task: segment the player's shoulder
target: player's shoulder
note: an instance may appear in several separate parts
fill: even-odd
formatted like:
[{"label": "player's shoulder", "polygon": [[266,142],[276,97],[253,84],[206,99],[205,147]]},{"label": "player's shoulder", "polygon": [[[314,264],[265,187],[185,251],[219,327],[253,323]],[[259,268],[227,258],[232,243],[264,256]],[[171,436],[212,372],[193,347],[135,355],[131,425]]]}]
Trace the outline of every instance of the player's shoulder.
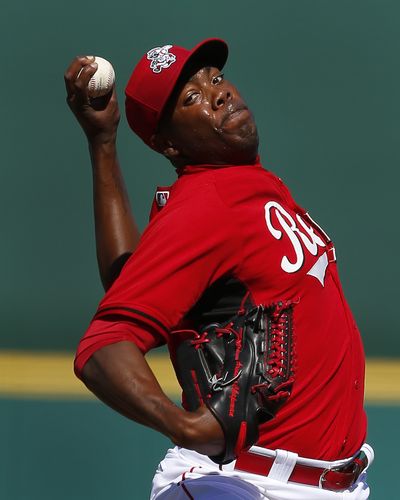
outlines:
[{"label": "player's shoulder", "polygon": [[278,199],[282,197],[283,191],[283,182],[276,176],[258,163],[254,165],[236,166],[224,166],[198,170],[194,169],[187,175],[181,176],[173,185],[168,193],[168,199],[160,212],[156,217],[157,225],[178,225],[182,227],[197,224],[210,228],[219,226],[231,218],[235,212],[245,205],[256,203],[268,199]]},{"label": "player's shoulder", "polygon": [[169,198],[164,210],[165,216],[175,216],[177,212],[181,212],[181,215],[190,214],[191,217],[198,216],[203,217],[207,214],[212,213],[219,213],[223,208],[223,204],[216,188],[216,183],[211,171],[207,171],[194,175],[184,176],[178,179],[170,191]]},{"label": "player's shoulder", "polygon": [[216,192],[226,205],[234,208],[239,206],[243,203],[253,199],[254,203],[258,200],[275,199],[282,197],[283,187],[283,183],[281,179],[271,171],[264,168],[260,163],[254,165],[229,167],[228,168],[214,171],[213,175]]},{"label": "player's shoulder", "polygon": [[159,212],[151,221],[148,229],[152,231],[159,231],[168,232],[177,236],[190,231],[207,232],[218,230],[222,232],[222,228],[229,222],[229,211],[227,206],[223,202],[216,189],[215,183],[212,177],[202,175],[194,179],[194,176],[189,179],[183,178],[178,180],[171,188],[168,194],[168,198],[165,204]]}]

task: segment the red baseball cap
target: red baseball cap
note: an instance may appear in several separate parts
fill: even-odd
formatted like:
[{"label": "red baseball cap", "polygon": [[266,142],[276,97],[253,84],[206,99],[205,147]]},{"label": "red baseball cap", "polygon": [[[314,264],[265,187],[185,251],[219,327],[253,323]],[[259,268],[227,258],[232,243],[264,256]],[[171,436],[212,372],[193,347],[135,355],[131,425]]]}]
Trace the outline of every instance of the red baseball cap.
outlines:
[{"label": "red baseball cap", "polygon": [[161,116],[167,102],[172,93],[174,88],[188,61],[199,60],[208,65],[222,69],[228,57],[228,46],[224,40],[216,38],[211,38],[203,41],[190,50],[174,45],[167,45],[156,47],[148,51],[141,59],[133,71],[125,90],[126,99],[125,103],[126,115],[130,128],[151,148],[150,139],[156,131]]}]

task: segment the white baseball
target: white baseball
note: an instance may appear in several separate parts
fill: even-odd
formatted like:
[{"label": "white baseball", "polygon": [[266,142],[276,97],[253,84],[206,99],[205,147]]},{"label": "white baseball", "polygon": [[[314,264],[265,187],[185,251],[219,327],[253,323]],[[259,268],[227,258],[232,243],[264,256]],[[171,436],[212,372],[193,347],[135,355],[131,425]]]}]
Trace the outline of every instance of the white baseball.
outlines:
[{"label": "white baseball", "polygon": [[110,62],[105,59],[101,57],[95,56],[95,62],[98,66],[96,71],[89,81],[88,86],[88,93],[89,97],[94,98],[100,97],[106,95],[111,89],[114,83],[115,79],[115,73],[113,68]]}]

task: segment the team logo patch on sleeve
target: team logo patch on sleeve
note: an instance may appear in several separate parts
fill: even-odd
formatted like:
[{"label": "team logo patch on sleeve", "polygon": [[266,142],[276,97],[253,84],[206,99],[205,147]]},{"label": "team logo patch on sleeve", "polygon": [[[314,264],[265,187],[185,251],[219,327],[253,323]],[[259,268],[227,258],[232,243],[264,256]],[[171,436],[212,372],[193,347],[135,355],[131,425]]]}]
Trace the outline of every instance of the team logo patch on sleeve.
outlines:
[{"label": "team logo patch on sleeve", "polygon": [[167,45],[160,47],[156,47],[152,49],[147,52],[147,59],[151,61],[150,67],[154,73],[160,73],[164,69],[170,67],[176,60],[176,56],[168,51],[172,48],[172,45]]},{"label": "team logo patch on sleeve", "polygon": [[165,206],[168,200],[169,196],[169,191],[157,191],[155,197],[158,207],[161,207]]}]

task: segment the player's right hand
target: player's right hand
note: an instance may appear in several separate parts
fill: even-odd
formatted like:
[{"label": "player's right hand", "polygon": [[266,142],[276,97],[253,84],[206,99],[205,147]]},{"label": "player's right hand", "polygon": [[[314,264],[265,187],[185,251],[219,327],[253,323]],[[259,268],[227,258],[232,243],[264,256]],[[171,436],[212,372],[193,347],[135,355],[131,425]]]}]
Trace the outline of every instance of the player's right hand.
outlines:
[{"label": "player's right hand", "polygon": [[97,65],[94,61],[94,57],[86,56],[78,56],[71,62],[64,75],[67,94],[67,103],[77,119],[91,144],[103,144],[115,141],[120,116],[115,87],[115,84],[111,93],[100,100],[91,101],[88,95],[88,82],[97,69]]},{"label": "player's right hand", "polygon": [[183,412],[183,422],[181,440],[174,443],[185,448],[192,449],[199,453],[211,456],[221,455],[225,448],[225,438],[224,433],[220,424],[207,407],[203,405],[199,407],[196,411],[190,412]]}]

